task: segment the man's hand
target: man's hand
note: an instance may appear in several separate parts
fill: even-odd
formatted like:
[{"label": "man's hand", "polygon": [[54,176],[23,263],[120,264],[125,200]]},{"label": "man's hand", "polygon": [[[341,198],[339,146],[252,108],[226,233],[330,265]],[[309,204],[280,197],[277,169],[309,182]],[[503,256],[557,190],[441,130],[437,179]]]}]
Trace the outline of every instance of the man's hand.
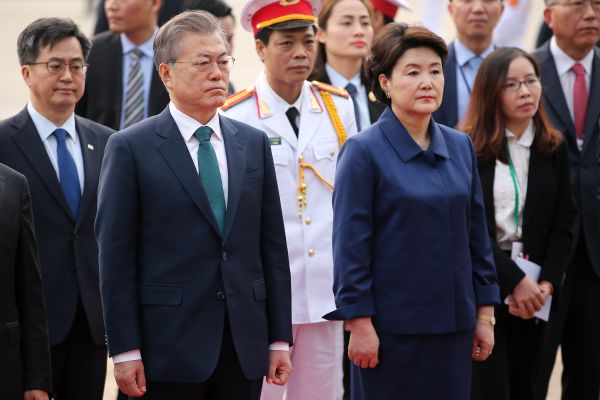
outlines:
[{"label": "man's hand", "polygon": [[26,390],[24,393],[24,400],[48,400],[49,398],[48,394],[46,391],[40,390]]},{"label": "man's hand", "polygon": [[356,366],[363,368],[373,368],[377,366],[378,362],[378,358],[379,340],[376,332],[374,328],[370,317],[352,319],[348,324],[350,328],[350,336],[348,350],[348,357]]},{"label": "man's hand", "polygon": [[269,367],[266,379],[267,383],[281,386],[285,385],[292,370],[292,366],[290,358],[289,351],[285,350],[269,350]]},{"label": "man's hand", "polygon": [[116,382],[121,392],[129,396],[136,397],[140,397],[144,395],[146,391],[146,382],[142,360],[133,360],[135,361],[130,361],[114,364],[114,374]]}]

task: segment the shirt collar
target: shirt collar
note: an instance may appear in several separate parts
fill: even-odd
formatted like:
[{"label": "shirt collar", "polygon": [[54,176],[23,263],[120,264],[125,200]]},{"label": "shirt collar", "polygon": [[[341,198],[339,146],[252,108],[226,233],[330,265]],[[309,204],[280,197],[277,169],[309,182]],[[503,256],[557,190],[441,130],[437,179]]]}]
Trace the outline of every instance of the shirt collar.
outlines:
[{"label": "shirt collar", "polygon": [[[478,55],[473,52],[461,42],[457,38],[454,41],[454,49],[457,62],[458,66],[464,66],[468,62],[474,57],[478,56]],[[494,51],[495,47],[492,43],[491,45],[482,52],[479,56],[480,57],[483,59],[488,55]]]},{"label": "shirt collar", "polygon": [[57,126],[36,110],[30,101],[27,105],[27,110],[42,140],[45,141],[48,137],[52,135],[55,130],[60,128],[66,130],[70,137],[76,142],[77,142],[75,115],[74,113],[67,119],[63,125]]},{"label": "shirt collar", "polygon": [[302,90],[300,94],[293,104],[290,104],[285,100],[278,95],[270,86],[266,77],[266,73],[263,73],[265,86],[270,95],[274,99],[276,109],[275,112],[286,112],[290,107],[294,107],[301,113],[302,104],[302,100],[304,96],[305,90],[305,84],[303,84]]},{"label": "shirt collar", "polygon": [[360,72],[358,73],[349,80],[336,71],[330,64],[326,63],[325,66],[326,72],[330,80],[332,86],[336,86],[338,87],[345,88],[348,83],[352,83],[357,89],[362,86],[362,84],[360,76]]},{"label": "shirt collar", "polygon": [[145,42],[140,45],[137,45],[130,41],[124,33],[121,33],[120,36],[121,44],[124,55],[130,53],[134,48],[138,48],[146,57],[153,58],[153,45],[155,37],[158,31],[158,27],[155,28],[153,35]]},{"label": "shirt collar", "polygon": [[561,49],[558,45],[555,37],[553,36],[550,42],[550,51],[554,59],[558,74],[560,76],[564,75],[566,72],[570,71],[574,64],[579,63],[584,67],[587,76],[591,78],[591,73],[594,53],[594,49],[590,50],[584,58],[580,60],[574,60]]},{"label": "shirt collar", "polygon": [[170,112],[175,122],[185,141],[188,142],[194,134],[196,130],[202,126],[209,126],[213,131],[218,140],[222,140],[222,132],[220,126],[219,113],[215,111],[215,115],[210,119],[206,125],[204,125],[194,119],[181,111],[170,101],[169,106]]},{"label": "shirt collar", "polygon": [[[530,120],[527,127],[520,138],[516,142],[520,145],[528,148],[532,145],[534,138],[534,129],[533,120]],[[512,132],[505,128],[505,136],[510,139],[511,137],[516,139],[516,135]]]}]

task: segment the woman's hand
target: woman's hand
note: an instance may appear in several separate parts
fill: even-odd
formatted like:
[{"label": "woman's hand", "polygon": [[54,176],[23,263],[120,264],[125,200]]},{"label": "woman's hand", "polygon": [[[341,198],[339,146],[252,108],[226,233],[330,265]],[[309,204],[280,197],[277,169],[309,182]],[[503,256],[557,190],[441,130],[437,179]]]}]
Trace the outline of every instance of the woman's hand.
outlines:
[{"label": "woman's hand", "polygon": [[509,305],[509,311],[510,313],[523,319],[529,319],[533,317],[536,311],[541,309],[547,298],[543,293],[539,285],[528,277],[524,277],[513,290],[512,295],[512,299],[513,303]]},{"label": "woman's hand", "polygon": [[[475,361],[485,361],[491,354],[495,343],[494,336],[494,328],[491,322],[489,321],[477,319],[472,348],[472,359]],[[477,310],[477,315],[494,316],[494,306],[480,306]]]},{"label": "woman's hand", "polygon": [[357,318],[347,322],[350,329],[350,336],[348,350],[348,357],[356,366],[363,368],[374,368],[378,363],[379,340],[370,317]]}]

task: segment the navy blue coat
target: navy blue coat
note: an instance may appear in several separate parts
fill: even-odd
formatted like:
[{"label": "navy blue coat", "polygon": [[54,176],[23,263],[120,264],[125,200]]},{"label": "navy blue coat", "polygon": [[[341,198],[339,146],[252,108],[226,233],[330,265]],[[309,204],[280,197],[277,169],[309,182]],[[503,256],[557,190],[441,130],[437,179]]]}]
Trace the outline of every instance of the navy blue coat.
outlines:
[{"label": "navy blue coat", "polygon": [[221,116],[220,120],[227,158],[229,191],[224,233],[220,232],[186,145],[167,107],[163,112],[112,136],[107,145],[100,178],[98,212],[96,228],[100,253],[101,289],[110,355],[140,348],[146,375],[150,381],[199,383],[210,377],[219,360],[225,317],[229,318],[232,337],[242,369],[248,379],[258,379],[267,373],[269,343],[277,341],[292,342],[291,317],[290,276],[282,214],[270,146],[265,134],[247,125]]},{"label": "navy blue coat", "polygon": [[389,107],[374,125],[346,142],[339,156],[333,200],[334,216],[333,241],[334,263],[334,288],[337,310],[327,315],[328,319],[348,320],[371,315],[377,332],[395,334],[427,334],[469,331],[475,328],[476,306],[498,304],[500,299],[490,240],[487,230],[482,195],[473,148],[469,136],[431,121],[430,127],[431,143],[428,150],[423,151],[410,136]]}]

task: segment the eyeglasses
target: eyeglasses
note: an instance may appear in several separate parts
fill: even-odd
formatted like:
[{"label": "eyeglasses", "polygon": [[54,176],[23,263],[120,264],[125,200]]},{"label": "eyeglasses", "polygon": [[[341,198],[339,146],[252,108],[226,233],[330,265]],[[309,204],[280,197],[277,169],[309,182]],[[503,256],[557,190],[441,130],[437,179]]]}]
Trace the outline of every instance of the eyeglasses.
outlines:
[{"label": "eyeglasses", "polygon": [[68,66],[71,74],[78,76],[84,75],[87,71],[89,64],[77,61],[70,63],[66,63],[58,61],[51,61],[47,62],[40,62],[28,63],[25,65],[36,65],[45,64],[49,73],[56,75],[64,73],[67,66]]},{"label": "eyeglasses", "polygon": [[522,81],[510,80],[505,83],[503,87],[506,92],[518,92],[523,84],[529,89],[537,89],[540,85],[540,80],[536,77],[530,77]]},{"label": "eyeglasses", "polygon": [[231,56],[224,56],[218,59],[202,58],[192,61],[171,61],[170,64],[191,64],[191,66],[200,72],[205,72],[211,69],[214,64],[216,64],[219,70],[223,72],[230,72],[233,67],[235,62],[235,58]]},{"label": "eyeglasses", "polygon": [[568,7],[577,12],[584,12],[587,7],[588,2],[592,7],[595,12],[600,12],[600,0],[568,0],[562,3],[558,2],[550,5],[552,6],[556,5],[561,6]]}]

